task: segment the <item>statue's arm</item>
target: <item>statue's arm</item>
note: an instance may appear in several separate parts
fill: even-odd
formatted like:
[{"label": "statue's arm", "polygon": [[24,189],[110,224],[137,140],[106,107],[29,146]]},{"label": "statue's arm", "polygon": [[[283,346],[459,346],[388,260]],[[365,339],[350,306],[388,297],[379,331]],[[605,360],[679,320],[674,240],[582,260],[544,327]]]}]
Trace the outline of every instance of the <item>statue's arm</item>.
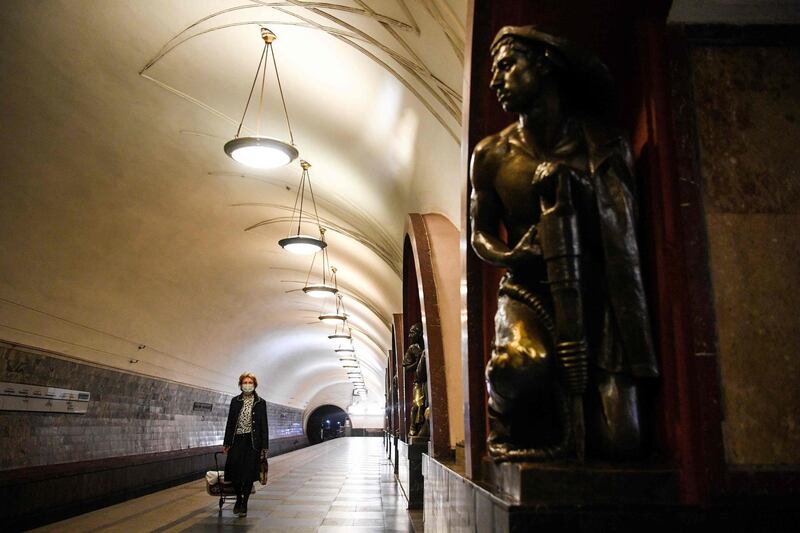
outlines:
[{"label": "statue's arm", "polygon": [[494,137],[489,137],[478,144],[474,150],[470,166],[470,175],[472,190],[470,197],[471,243],[473,249],[480,258],[496,266],[510,267],[512,251],[499,237],[499,228],[501,217],[501,202],[494,188],[494,178],[498,167],[497,162],[498,156],[494,153],[493,144]]},{"label": "statue's arm", "polygon": [[416,365],[422,350],[417,344],[412,344],[406,351],[404,355],[402,364],[404,368],[409,368]]},{"label": "statue's arm", "polygon": [[471,245],[478,256],[485,261],[493,265],[508,268],[525,267],[530,260],[539,256],[540,252],[535,240],[536,229],[533,224],[511,249],[499,236],[500,223],[503,218],[503,205],[497,193],[495,180],[498,173],[503,152],[499,147],[499,135],[495,135],[480,142],[475,148],[470,167],[470,177],[472,185],[472,192],[470,198],[470,216],[472,227]]}]

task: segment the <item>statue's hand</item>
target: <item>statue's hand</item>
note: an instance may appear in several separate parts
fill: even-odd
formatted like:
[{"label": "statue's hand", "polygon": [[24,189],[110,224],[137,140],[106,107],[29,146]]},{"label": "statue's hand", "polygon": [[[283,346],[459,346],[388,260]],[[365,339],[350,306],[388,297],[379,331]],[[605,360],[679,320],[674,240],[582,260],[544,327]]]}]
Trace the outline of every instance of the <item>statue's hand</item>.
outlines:
[{"label": "statue's hand", "polygon": [[532,186],[535,193],[539,195],[542,211],[547,211],[563,203],[570,203],[570,183],[573,179],[577,179],[575,172],[572,168],[564,163],[558,162],[545,162],[539,164],[536,169],[532,181]]},{"label": "statue's hand", "polygon": [[512,267],[524,267],[529,266],[532,262],[537,260],[541,257],[542,253],[537,237],[536,226],[532,225],[520,239],[511,251],[509,256],[510,262]]}]

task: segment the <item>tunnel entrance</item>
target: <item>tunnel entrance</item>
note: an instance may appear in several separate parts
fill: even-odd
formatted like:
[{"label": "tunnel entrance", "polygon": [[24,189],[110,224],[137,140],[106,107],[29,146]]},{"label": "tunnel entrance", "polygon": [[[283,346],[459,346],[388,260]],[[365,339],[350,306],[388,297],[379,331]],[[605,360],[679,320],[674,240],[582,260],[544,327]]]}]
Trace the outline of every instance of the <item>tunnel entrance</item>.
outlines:
[{"label": "tunnel entrance", "polygon": [[328,440],[339,437],[344,435],[345,422],[350,419],[345,411],[338,407],[333,405],[324,405],[315,409],[311,414],[308,419],[306,427],[306,434],[311,444],[316,444]]}]

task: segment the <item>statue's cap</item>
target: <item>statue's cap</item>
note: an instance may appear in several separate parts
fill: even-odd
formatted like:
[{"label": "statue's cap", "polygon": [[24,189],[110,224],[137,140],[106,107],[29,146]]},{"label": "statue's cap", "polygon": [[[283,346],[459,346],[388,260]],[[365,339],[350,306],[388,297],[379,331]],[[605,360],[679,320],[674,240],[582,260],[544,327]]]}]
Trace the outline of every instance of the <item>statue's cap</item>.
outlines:
[{"label": "statue's cap", "polygon": [[554,50],[557,56],[556,62],[572,80],[576,87],[581,87],[584,93],[591,90],[593,103],[607,105],[611,100],[613,92],[613,80],[605,64],[596,56],[568,40],[554,35],[536,26],[506,26],[500,29],[493,41],[491,47],[491,54],[496,53],[500,46],[509,39],[530,43]]}]

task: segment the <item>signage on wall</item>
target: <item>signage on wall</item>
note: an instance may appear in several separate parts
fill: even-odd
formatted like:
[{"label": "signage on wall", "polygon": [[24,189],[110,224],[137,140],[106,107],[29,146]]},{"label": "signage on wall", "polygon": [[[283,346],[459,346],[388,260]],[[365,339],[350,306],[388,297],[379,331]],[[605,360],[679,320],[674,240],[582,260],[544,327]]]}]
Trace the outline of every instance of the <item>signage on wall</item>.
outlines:
[{"label": "signage on wall", "polygon": [[90,392],[42,386],[4,382],[0,382],[0,411],[24,411],[62,413],[86,414],[90,397]]},{"label": "signage on wall", "polygon": [[213,404],[201,402],[194,402],[192,412],[203,412],[210,413],[213,408]]}]

